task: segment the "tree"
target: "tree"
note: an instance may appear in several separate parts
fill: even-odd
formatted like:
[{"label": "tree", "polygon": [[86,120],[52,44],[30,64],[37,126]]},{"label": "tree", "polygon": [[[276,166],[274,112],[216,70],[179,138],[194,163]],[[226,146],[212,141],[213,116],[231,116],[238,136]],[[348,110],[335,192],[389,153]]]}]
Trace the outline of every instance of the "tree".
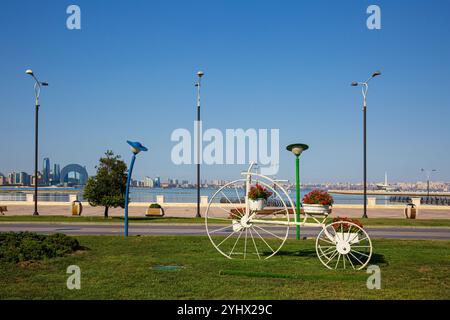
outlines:
[{"label": "tree", "polygon": [[105,157],[100,158],[98,167],[96,165],[97,173],[95,177],[89,177],[87,184],[84,190],[84,198],[87,199],[91,206],[104,206],[105,208],[104,215],[106,219],[108,216],[108,211],[110,207],[114,208],[119,207],[124,208],[125,200],[125,195],[127,176],[127,166],[125,162],[121,160],[119,155],[115,155],[110,149],[105,153]]}]

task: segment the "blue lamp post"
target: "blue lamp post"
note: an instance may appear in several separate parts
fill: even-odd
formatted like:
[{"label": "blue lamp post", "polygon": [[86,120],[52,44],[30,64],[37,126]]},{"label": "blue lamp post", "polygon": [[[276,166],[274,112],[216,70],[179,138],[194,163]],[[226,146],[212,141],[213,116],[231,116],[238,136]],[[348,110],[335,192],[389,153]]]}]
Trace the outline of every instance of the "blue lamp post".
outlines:
[{"label": "blue lamp post", "polygon": [[128,210],[129,194],[129,190],[133,168],[136,157],[137,154],[142,151],[147,151],[148,149],[138,142],[134,142],[130,141],[127,140],[127,143],[131,146],[131,150],[133,154],[132,158],[128,172],[126,187],[125,202],[125,224],[124,229],[125,227],[124,234],[126,238],[128,235]]}]

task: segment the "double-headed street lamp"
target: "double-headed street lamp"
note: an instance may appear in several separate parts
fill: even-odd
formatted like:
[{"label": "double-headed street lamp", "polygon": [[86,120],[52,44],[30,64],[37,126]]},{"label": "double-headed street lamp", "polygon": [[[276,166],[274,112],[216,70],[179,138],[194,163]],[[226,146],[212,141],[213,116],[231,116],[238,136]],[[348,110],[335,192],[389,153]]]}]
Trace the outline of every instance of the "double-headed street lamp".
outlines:
[{"label": "double-headed street lamp", "polygon": [[39,215],[38,210],[38,172],[38,123],[39,101],[40,91],[42,86],[48,86],[48,82],[40,82],[34,74],[32,70],[28,69],[25,74],[32,76],[35,81],[34,89],[35,93],[35,165],[34,184],[35,188],[34,193],[34,211],[33,215]]},{"label": "double-headed street lamp", "polygon": [[430,195],[430,177],[432,172],[436,172],[437,171],[436,169],[428,170],[422,168],[421,171],[421,172],[425,172],[427,177],[427,197],[431,196]]},{"label": "double-headed street lamp", "polygon": [[[287,150],[292,152],[296,157],[296,221],[299,222],[300,220],[300,184],[299,163],[299,158],[302,152],[308,149],[309,145],[297,143],[299,144],[292,144],[287,146],[286,148]],[[297,224],[296,229],[296,239],[299,240],[300,238],[300,228],[299,224]]]},{"label": "double-headed street lamp", "polygon": [[133,168],[136,157],[136,155],[142,151],[147,151],[148,149],[139,142],[135,142],[129,141],[127,139],[127,142],[130,146],[133,154],[132,158],[128,172],[126,186],[125,199],[124,230],[124,234],[126,238],[128,235],[128,213],[129,193],[129,189],[131,181],[132,173]]},{"label": "double-headed street lamp", "polygon": [[200,210],[200,173],[201,151],[200,145],[201,141],[201,137],[200,112],[200,94],[201,82],[201,78],[204,74],[204,72],[200,71],[197,72],[198,79],[197,83],[195,85],[197,88],[197,151],[197,158],[196,156],[197,162],[197,208],[196,217],[199,218],[201,217]]},{"label": "double-headed street lamp", "polygon": [[362,86],[363,104],[363,174],[364,186],[363,184],[364,192],[364,203],[363,218],[367,218],[367,162],[366,157],[367,153],[366,136],[366,99],[368,91],[368,82],[375,77],[381,75],[382,72],[376,71],[364,82],[354,82],[350,84],[353,86]]}]

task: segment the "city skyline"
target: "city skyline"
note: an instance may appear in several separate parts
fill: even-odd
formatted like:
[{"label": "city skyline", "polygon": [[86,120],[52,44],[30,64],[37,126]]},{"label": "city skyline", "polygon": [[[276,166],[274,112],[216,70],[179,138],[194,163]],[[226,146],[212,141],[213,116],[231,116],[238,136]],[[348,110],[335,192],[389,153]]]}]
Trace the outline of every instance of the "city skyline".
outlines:
[{"label": "city skyline", "polygon": [[[449,152],[442,137],[450,137],[450,130],[445,121],[450,115],[450,98],[442,93],[449,86],[450,46],[444,39],[450,23],[445,15],[450,9],[449,1],[438,1],[431,7],[426,1],[406,2],[379,1],[383,16],[382,30],[369,30],[365,27],[367,3],[355,1],[340,3],[260,3],[256,12],[252,4],[233,1],[212,3],[204,1],[191,4],[179,3],[180,8],[175,12],[165,3],[151,4],[139,1],[129,4],[78,1],[84,20],[81,31],[70,31],[65,26],[65,4],[35,3],[29,0],[27,12],[22,11],[23,3],[7,2],[0,14],[1,21],[8,21],[8,27],[1,28],[2,39],[12,47],[0,53],[2,60],[8,62],[2,70],[1,87],[8,89],[3,91],[0,118],[21,121],[5,121],[0,128],[2,157],[0,163],[1,172],[30,171],[33,165],[33,86],[23,70],[31,68],[51,85],[41,92],[40,127],[40,157],[58,158],[60,163],[84,163],[91,176],[99,159],[108,148],[121,155],[129,166],[127,139],[136,139],[149,146],[149,152],[141,158],[134,171],[135,177],[142,179],[147,175],[194,180],[195,165],[176,165],[171,162],[171,133],[178,128],[192,128],[196,110],[195,74],[199,69],[205,72],[202,85],[202,116],[205,128],[280,129],[280,170],[276,176],[293,181],[295,168],[294,160],[284,147],[293,142],[304,142],[311,146],[301,157],[301,179],[308,182],[337,181],[361,182],[362,178],[361,95],[349,84],[380,68],[383,75],[372,84],[368,100],[368,181],[382,181],[386,170],[394,181],[417,181],[425,179],[420,171],[422,167],[439,169],[433,176],[434,181],[450,181]],[[202,165],[202,178],[238,179],[247,165]],[[34,38],[29,35],[30,24],[47,36]],[[201,21],[191,20],[199,8],[208,13]],[[125,122],[129,113],[140,116]],[[37,48],[31,56],[29,47]]]},{"label": "city skyline", "polygon": [[[185,185],[196,186],[195,178],[189,179],[182,178],[175,176],[161,176],[156,174],[133,178],[134,186],[151,187],[159,187],[162,185]],[[43,160],[42,170],[38,170],[41,186],[58,185],[60,180],[60,173],[61,175],[60,165],[55,163],[50,167],[50,158],[46,157]],[[10,171],[0,171],[0,178],[7,178],[0,180],[0,185],[14,184],[33,185],[34,174],[23,170],[19,169]],[[362,185],[361,181],[352,182],[350,181],[337,181],[325,180],[317,182],[305,181],[301,184],[310,185],[348,185],[355,186]],[[207,178],[202,176],[201,183],[205,185],[222,185],[235,179]],[[427,177],[422,175],[422,179],[406,181],[389,181],[388,183],[392,185],[401,185],[410,186],[414,184],[419,185],[422,183],[426,185]],[[439,186],[442,188],[446,183],[450,185],[450,181],[433,179],[432,175],[430,181],[433,186]],[[368,181],[368,183],[374,185],[381,182],[388,182],[381,179],[379,180]],[[45,169],[48,161],[48,167],[53,168],[49,170],[47,180],[45,177]],[[295,179],[285,179],[288,183],[292,183]],[[15,181],[20,181],[20,183],[11,183],[11,178]],[[76,179],[76,176],[70,175],[71,178]],[[64,167],[69,167],[75,164],[70,164]],[[384,179],[387,179],[387,171],[386,173]],[[69,175],[74,171],[68,171]],[[6,175],[4,172],[8,172]],[[90,174],[88,176],[94,176]]]}]

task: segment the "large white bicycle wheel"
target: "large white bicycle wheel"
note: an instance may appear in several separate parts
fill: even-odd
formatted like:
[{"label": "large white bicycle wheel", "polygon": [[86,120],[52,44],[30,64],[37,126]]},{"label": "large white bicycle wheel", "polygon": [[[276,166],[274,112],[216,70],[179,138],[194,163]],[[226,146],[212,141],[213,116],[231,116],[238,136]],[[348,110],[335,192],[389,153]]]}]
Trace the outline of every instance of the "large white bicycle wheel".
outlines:
[{"label": "large white bicycle wheel", "polygon": [[289,214],[292,210],[290,201],[286,199],[286,192],[278,184],[261,175],[253,184],[258,183],[272,193],[263,210],[249,210],[248,216],[245,215],[246,209],[246,191],[245,184],[247,179],[242,179],[231,182],[220,188],[212,197],[208,205],[205,215],[205,222],[207,234],[213,245],[221,254],[230,259],[268,259],[277,253],[287,239],[289,232]]},{"label": "large white bicycle wheel", "polygon": [[338,221],[327,225],[323,228],[317,237],[316,242],[316,252],[321,262],[329,269],[352,269],[359,270],[363,268],[369,263],[372,253],[372,244],[369,236],[365,230],[359,226],[353,223],[345,221]]}]

